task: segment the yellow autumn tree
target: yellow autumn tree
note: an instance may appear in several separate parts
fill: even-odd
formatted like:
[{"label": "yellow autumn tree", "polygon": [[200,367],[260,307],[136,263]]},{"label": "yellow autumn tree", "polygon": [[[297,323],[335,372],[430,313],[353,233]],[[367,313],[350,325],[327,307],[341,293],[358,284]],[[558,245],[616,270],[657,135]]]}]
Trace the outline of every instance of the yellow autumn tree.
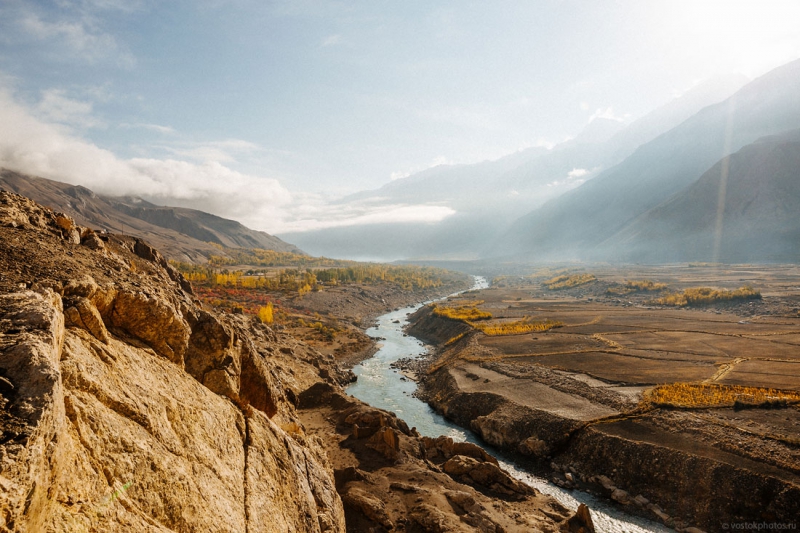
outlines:
[{"label": "yellow autumn tree", "polygon": [[268,324],[272,323],[274,319],[273,314],[273,306],[270,301],[266,306],[260,307],[258,311],[258,317],[262,323]]}]

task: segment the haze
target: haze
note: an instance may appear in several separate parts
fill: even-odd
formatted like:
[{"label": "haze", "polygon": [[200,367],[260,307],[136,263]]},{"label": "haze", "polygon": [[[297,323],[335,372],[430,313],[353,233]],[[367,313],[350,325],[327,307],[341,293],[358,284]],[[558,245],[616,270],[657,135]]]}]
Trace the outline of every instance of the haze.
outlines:
[{"label": "haze", "polygon": [[[159,204],[189,206],[238,220],[250,227],[299,239],[310,231],[392,224],[434,224],[472,210],[463,199],[398,197],[386,203],[368,195],[342,201],[343,196],[380,187],[438,165],[472,164],[539,147],[543,151],[579,135],[595,119],[606,119],[597,139],[604,141],[622,127],[711,80],[721,101],[745,83],[800,56],[800,4],[789,1],[586,2],[568,1],[506,2],[496,6],[480,2],[268,2],[235,1],[169,2],[94,0],[36,3],[8,0],[0,4],[0,117],[6,126],[0,134],[0,166],[85,186],[109,195],[138,195]],[[561,194],[607,170],[601,164],[567,170],[545,182]],[[394,258],[433,255],[422,250],[372,252],[375,257]],[[327,251],[313,244],[331,237],[307,238],[307,252]],[[547,198],[533,191],[526,206],[532,208]],[[370,251],[352,250],[338,255],[365,256]],[[453,255],[475,256],[475,250],[454,250]]]}]

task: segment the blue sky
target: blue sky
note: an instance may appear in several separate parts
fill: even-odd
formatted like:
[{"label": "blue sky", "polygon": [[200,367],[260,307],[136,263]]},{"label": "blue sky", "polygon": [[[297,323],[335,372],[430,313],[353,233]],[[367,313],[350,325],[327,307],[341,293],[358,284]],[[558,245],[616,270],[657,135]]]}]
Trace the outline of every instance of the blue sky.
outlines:
[{"label": "blue sky", "polygon": [[597,114],[631,120],[647,112],[716,73],[741,72],[753,77],[800,56],[800,1],[546,0],[482,2],[372,1],[368,2],[212,0],[158,2],[147,0],[76,0],[38,1],[0,0],[0,145],[0,164],[114,194],[140,194],[157,202],[193,206],[238,219],[251,226],[273,232],[289,230],[305,218],[348,217],[346,212],[326,211],[328,199],[358,190],[376,188],[393,179],[442,163],[468,163],[501,156],[530,146],[551,145],[577,133]]}]

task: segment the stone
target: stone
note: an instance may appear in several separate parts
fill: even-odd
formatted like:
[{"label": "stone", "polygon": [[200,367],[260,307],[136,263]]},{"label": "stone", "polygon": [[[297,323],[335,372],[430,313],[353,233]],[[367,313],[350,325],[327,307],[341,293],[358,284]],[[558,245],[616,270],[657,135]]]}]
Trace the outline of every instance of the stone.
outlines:
[{"label": "stone", "polygon": [[535,437],[529,437],[520,443],[518,447],[519,452],[524,455],[532,455],[536,457],[545,457],[550,453],[550,449],[544,441]]},{"label": "stone", "polygon": [[385,506],[383,502],[367,493],[363,490],[358,488],[352,488],[343,494],[342,501],[345,506],[353,508],[359,511],[367,518],[389,530],[394,529],[394,524],[387,514]]},{"label": "stone", "polygon": [[183,368],[185,354],[187,350],[191,331],[188,325],[178,310],[168,301],[150,296],[142,292],[120,291],[115,297],[110,319],[112,324],[148,344],[159,354]]},{"label": "stone", "polygon": [[105,245],[103,242],[95,232],[92,231],[87,234],[83,236],[80,243],[90,249],[97,251],[105,249]]},{"label": "stone", "polygon": [[535,494],[534,489],[518,481],[505,472],[498,465],[488,462],[482,462],[471,457],[461,456],[454,456],[443,464],[442,469],[452,477],[461,481],[469,481],[485,487],[491,487],[496,486],[501,487],[507,491],[521,495]]},{"label": "stone", "polygon": [[595,529],[589,508],[585,504],[581,503],[573,516],[568,519],[564,529],[571,533],[594,533]]},{"label": "stone", "polygon": [[618,488],[611,493],[611,498],[619,503],[624,504],[628,504],[631,502],[631,498],[628,492]]}]

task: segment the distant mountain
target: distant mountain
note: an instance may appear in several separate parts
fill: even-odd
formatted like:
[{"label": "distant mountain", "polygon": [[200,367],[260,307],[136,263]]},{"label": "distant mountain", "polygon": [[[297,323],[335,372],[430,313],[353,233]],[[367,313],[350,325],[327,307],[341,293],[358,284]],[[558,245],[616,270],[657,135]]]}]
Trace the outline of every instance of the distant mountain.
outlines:
[{"label": "distant mountain", "polygon": [[26,175],[0,168],[0,187],[28,197],[55,210],[63,212],[74,218],[79,224],[116,233],[129,233],[144,238],[170,258],[185,261],[205,261],[210,254],[225,255],[220,247],[237,248],[258,248],[297,253],[305,253],[298,248],[264,232],[252,230],[235,221],[192,209],[158,206],[134,197],[117,198],[98,195],[84,187]]},{"label": "distant mountain", "polygon": [[505,235],[485,251],[486,256],[506,256],[543,259],[588,259],[609,258],[601,244],[634,222],[636,218],[693,183],[723,156],[730,154],[762,137],[800,128],[800,59],[778,68],[751,82],[723,102],[707,107],[676,127],[640,147],[621,163],[519,219]]},{"label": "distant mountain", "polygon": [[643,214],[602,245],[623,260],[645,262],[703,261],[726,262],[800,262],[800,141],[800,129],[785,134],[761,139],[722,159],[690,186],[656,207]]},{"label": "distant mountain", "polygon": [[699,85],[673,101],[629,124],[612,119],[596,118],[576,137],[550,149],[530,148],[496,160],[470,165],[442,165],[391,182],[376,190],[359,192],[336,203],[344,205],[368,202],[373,206],[408,205],[444,205],[455,210],[456,214],[436,224],[406,223],[359,225],[282,235],[314,254],[360,258],[370,257],[387,259],[410,258],[471,259],[501,236],[517,218],[591,179],[629,156],[638,146],[673,128],[706,106],[724,100],[748,81],[744,76],[725,76]]}]

